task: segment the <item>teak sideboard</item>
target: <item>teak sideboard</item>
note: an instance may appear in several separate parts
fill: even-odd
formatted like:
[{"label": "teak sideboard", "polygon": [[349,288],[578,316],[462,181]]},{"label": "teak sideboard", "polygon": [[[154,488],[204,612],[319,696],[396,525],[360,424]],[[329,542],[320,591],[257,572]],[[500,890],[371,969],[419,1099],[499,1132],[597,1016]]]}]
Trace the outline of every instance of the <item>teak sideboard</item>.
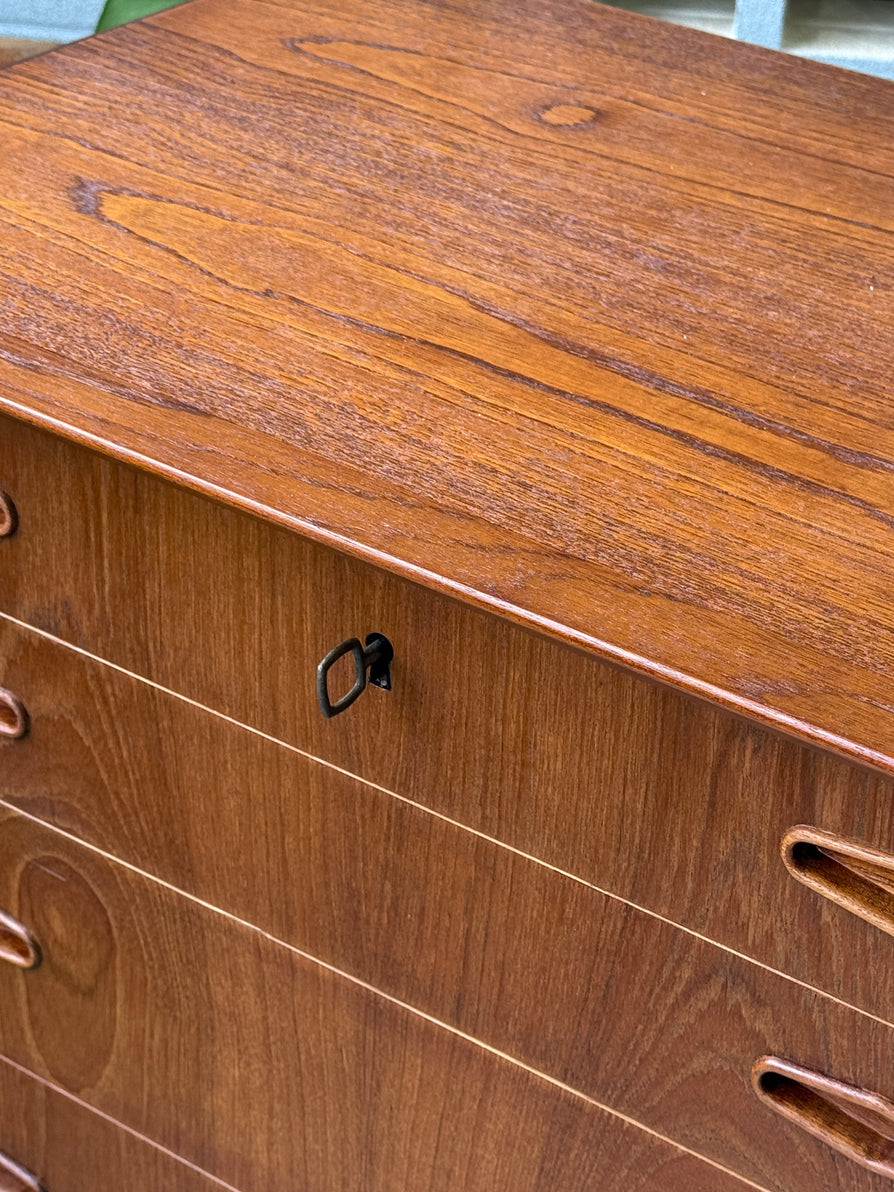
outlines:
[{"label": "teak sideboard", "polygon": [[879,1192],[894,1186],[894,252],[894,86],[579,0],[197,0],[0,74],[0,1187],[5,1192],[213,1192]]}]

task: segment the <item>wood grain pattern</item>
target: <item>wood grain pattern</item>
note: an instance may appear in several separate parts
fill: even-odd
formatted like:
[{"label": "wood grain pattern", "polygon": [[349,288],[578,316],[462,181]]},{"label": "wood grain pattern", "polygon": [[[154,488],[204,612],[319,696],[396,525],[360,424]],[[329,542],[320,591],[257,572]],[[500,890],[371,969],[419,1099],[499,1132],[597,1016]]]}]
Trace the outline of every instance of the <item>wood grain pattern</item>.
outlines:
[{"label": "wood grain pattern", "polygon": [[[290,940],[427,1013],[775,1192],[851,1189],[833,1154],[770,1114],[753,1100],[750,1075],[755,1060],[770,1050],[846,1080],[893,1092],[894,1030],[565,878],[406,809],[356,805],[346,839],[334,834],[350,814],[327,818],[318,807],[305,816],[315,847],[286,836],[270,858],[274,876],[286,855],[291,865],[290,903],[262,909],[261,926],[270,929],[294,915]],[[292,1053],[283,1018],[295,1013],[290,982],[265,942],[260,958],[247,930],[210,917],[196,941],[192,909],[144,879],[121,874],[39,828],[6,821],[0,861],[12,884],[4,893],[44,946],[44,964],[31,981],[0,975],[7,1017],[0,1038],[6,1052],[136,1128],[232,1180],[213,1158],[233,1125],[222,1122],[211,1138],[202,1106],[255,1101],[262,1093],[233,1074],[255,1064],[261,1081],[274,1052]],[[204,1014],[209,1033],[190,1043],[175,1073],[162,1073],[156,1052],[147,1052],[144,1034],[158,1020],[165,1056]],[[257,1052],[212,1057],[215,1049],[241,1046],[226,1041],[229,1019],[259,1018]],[[323,1034],[342,1030],[328,1000],[313,1012],[304,1002],[300,1020],[313,1013]],[[343,1110],[352,1130],[370,1130],[369,1110],[351,1101]],[[298,1074],[283,1067],[266,1095],[287,1099]],[[197,966],[204,977],[185,1003],[173,990],[197,977]],[[163,1026],[158,999],[177,1005]],[[209,1138],[207,1154],[190,1150],[196,1138]],[[263,886],[263,873],[238,876]],[[209,959],[207,951],[234,956],[229,961]],[[259,1001],[258,987],[265,981],[272,991]],[[231,821],[230,840],[245,838]],[[372,1031],[362,1046],[378,1046]],[[261,901],[243,895],[241,907]]]},{"label": "wood grain pattern", "polygon": [[[31,919],[45,941],[45,964],[25,981],[0,976],[2,1052],[229,1182],[246,1189],[392,1192],[397,1188],[425,1192],[537,1192],[607,1190],[611,1192],[740,1192],[741,1181],[600,1110],[593,1105],[275,944],[260,934],[201,907],[8,812],[0,820],[0,897]],[[748,1093],[756,1114],[773,1119]],[[876,1185],[856,1182],[859,1192]]]},{"label": "wood grain pattern", "polygon": [[891,137],[894,91],[889,83],[787,58],[590,4],[495,0],[483,12],[407,0],[326,0],[326,4],[203,0],[13,69],[0,80],[3,245],[0,399],[7,408],[445,590],[761,718],[893,769],[890,474],[894,464],[887,363],[892,347]]},{"label": "wood grain pattern", "polygon": [[[793,881],[778,855],[782,837],[795,824],[808,824],[894,852],[894,789],[889,778],[795,743],[717,709],[498,620],[23,426],[7,424],[8,469],[22,498],[22,529],[1,548],[0,607],[510,845],[894,1022],[891,985],[877,976],[891,965],[890,941]],[[295,813],[280,791],[305,782],[300,761],[229,735],[227,728],[107,671],[92,667],[5,624],[0,632],[0,682],[16,691],[36,717],[32,736],[4,751],[2,790],[28,808],[191,889],[197,881],[213,903],[238,883],[235,873],[201,876],[197,855],[213,853],[204,818],[208,799],[225,802],[257,841],[279,841]],[[370,690],[345,715],[326,723],[315,704],[314,665],[341,638],[375,629],[386,632],[397,648],[392,693]],[[277,846],[277,865],[257,890],[288,888],[288,862]],[[62,511],[51,495],[66,492]]]},{"label": "wood grain pattern", "polygon": [[227,1192],[224,1184],[193,1169],[145,1141],[125,1131],[54,1088],[0,1059],[0,1148],[39,1175],[45,1192],[96,1192],[97,1188],[130,1192]]}]

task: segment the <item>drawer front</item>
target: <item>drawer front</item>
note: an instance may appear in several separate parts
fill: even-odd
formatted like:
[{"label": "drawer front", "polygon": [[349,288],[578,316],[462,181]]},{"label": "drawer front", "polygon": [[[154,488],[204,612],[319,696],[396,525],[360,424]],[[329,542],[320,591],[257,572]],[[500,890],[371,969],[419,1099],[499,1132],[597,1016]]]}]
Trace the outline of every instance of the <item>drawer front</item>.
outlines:
[{"label": "drawer front", "polygon": [[[483,1095],[474,1082],[523,1083],[550,1100],[534,1077],[386,999],[325,970],[243,924],[209,910],[10,811],[0,825],[1,905],[32,929],[45,958],[34,971],[0,965],[0,1045],[4,1053],[206,1169],[237,1184],[281,1174],[300,1159],[281,1140],[289,1133],[301,1149],[344,1134],[344,1171],[380,1170],[383,1186],[429,1187],[412,1179],[388,1183],[395,1156],[366,1149],[384,1132],[416,1129],[402,1113],[441,1118],[448,1087],[460,1115]],[[421,1008],[592,1099],[773,1192],[809,1192],[874,1189],[882,1183],[758,1102],[750,1086],[751,1067],[765,1054],[786,1057],[821,1073],[889,1096],[894,1092],[894,1030],[574,882],[469,838],[387,821],[382,826],[392,849],[428,878],[416,883],[398,866],[378,868],[374,828],[353,902],[295,863],[296,898],[333,926],[313,929],[332,963],[346,952],[338,932],[362,938],[358,976],[381,979],[389,992],[414,998]],[[518,1187],[535,1187],[542,1137],[512,1171]],[[467,1124],[480,1145],[509,1146],[503,1123]],[[399,1109],[423,1074],[435,1103]],[[497,1092],[492,1109],[502,1123],[507,1092]],[[577,1115],[591,1103],[560,1097]],[[267,1156],[287,1166],[262,1171]],[[446,1138],[461,1127],[461,1117],[444,1128]]]},{"label": "drawer front", "polygon": [[29,922],[40,942],[43,962],[30,972],[0,964],[0,1046],[5,1055],[234,1186],[245,1189],[393,1192],[397,1189],[490,1192],[610,1189],[619,1192],[739,1192],[742,1182],[578,1097],[296,954],[249,928],[188,900],[10,812],[0,820],[0,880],[4,905]]},{"label": "drawer front", "polygon": [[[19,508],[19,530],[0,542],[0,611],[12,614],[519,849],[885,1018],[894,1018],[894,993],[876,974],[890,959],[890,941],[789,877],[778,858],[781,838],[794,825],[803,823],[894,851],[894,788],[890,779],[849,764],[411,584],[4,417],[0,419],[0,487],[13,493]],[[47,666],[7,628],[3,634],[6,683],[35,704],[34,731],[44,742],[27,755],[45,785],[49,766],[62,781],[60,742],[41,728],[42,709],[73,721],[61,731],[71,749],[100,751],[101,784],[140,780],[121,752],[152,723],[139,709],[127,714],[127,733],[117,731],[114,703],[127,686],[116,679],[82,689],[77,665],[60,657]],[[392,693],[370,689],[343,715],[326,722],[315,705],[313,665],[338,639],[383,630],[397,647]],[[168,748],[152,743],[159,759],[178,764]]]},{"label": "drawer front", "polygon": [[[7,1188],[3,1181],[3,1164],[9,1161],[31,1172],[46,1192],[95,1192],[100,1189],[150,1192],[220,1192],[228,1186],[186,1164],[131,1133],[120,1128],[72,1098],[6,1062],[0,1061],[0,1187]],[[14,1182],[10,1192],[19,1192]]]}]

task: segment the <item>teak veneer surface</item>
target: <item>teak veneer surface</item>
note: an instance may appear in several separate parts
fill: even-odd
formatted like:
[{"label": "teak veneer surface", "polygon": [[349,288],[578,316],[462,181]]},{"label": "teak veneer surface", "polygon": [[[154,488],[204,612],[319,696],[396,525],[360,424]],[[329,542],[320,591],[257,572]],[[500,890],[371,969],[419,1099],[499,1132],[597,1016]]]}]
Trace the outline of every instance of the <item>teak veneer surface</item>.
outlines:
[{"label": "teak veneer surface", "polygon": [[47,1192],[97,1192],[98,1188],[131,1192],[227,1192],[226,1185],[199,1172],[142,1139],[126,1131],[67,1096],[0,1058],[0,1152],[38,1176]]},{"label": "teak veneer surface", "polygon": [[[800,822],[894,853],[894,800],[891,779],[513,625],[39,430],[0,416],[0,439],[8,448],[0,478],[18,497],[19,531],[0,543],[0,610],[490,836],[893,1021],[890,987],[877,977],[889,961],[892,941],[802,887],[785,872],[779,852],[783,834]],[[278,783],[301,761],[227,735],[228,725],[151,694],[144,686],[5,626],[0,635],[4,663],[0,682],[26,701],[33,735],[5,750],[2,790],[45,795],[60,822],[114,852],[139,847],[153,873],[185,861],[186,816],[215,790],[215,768],[225,756],[233,810],[259,819],[259,863],[277,891],[264,851],[280,838]],[[336,641],[374,630],[386,633],[395,645],[392,693],[371,689],[347,714],[327,723],[315,703],[315,664]],[[151,843],[143,834],[149,807],[164,832]],[[211,850],[199,814],[194,827],[200,849]],[[164,810],[174,788],[182,794],[177,806]],[[275,768],[262,782],[254,766]],[[169,826],[184,817],[183,836]]]},{"label": "teak veneer surface", "polygon": [[485,7],[388,0],[199,1],[11,69],[0,80],[0,400],[9,410],[364,557],[890,770],[894,767],[892,556],[894,433],[890,419],[894,86],[577,0],[491,0]]},{"label": "teak veneer surface", "polygon": [[[513,1039],[498,1036],[511,1003],[531,1061],[542,1067],[558,1061],[541,1047],[541,1005],[528,997],[535,974],[558,985],[543,996],[570,1044],[569,1023],[600,1018],[597,1003],[582,1011],[580,982],[563,985],[565,971],[592,965],[594,923],[603,895],[332,769],[0,618],[0,685],[23,698],[31,721],[28,736],[0,744],[0,798],[475,1035],[512,1049]],[[668,745],[654,774],[651,752],[631,748],[633,761],[577,788],[535,751],[528,759],[529,789],[513,792],[482,784],[495,806],[507,799],[520,817],[512,838],[605,889],[894,1023],[894,998],[888,979],[894,939],[793,880],[778,851],[784,833],[797,823],[819,824],[845,838],[862,837],[894,853],[894,800],[887,778],[742,724],[695,701],[678,710],[675,693],[614,670],[598,687],[600,738],[606,715],[628,720],[630,743],[651,733]],[[441,805],[476,820],[473,804],[445,799]]]},{"label": "teak veneer surface", "polygon": [[[0,810],[0,898],[40,934],[45,959],[28,974],[0,965],[0,1047],[7,1056],[246,1192],[342,1192],[346,1189],[427,1192],[591,1192],[743,1192],[740,1180],[486,1050],[311,962],[256,932],[104,859],[20,816]],[[841,1186],[829,1182],[835,1159],[807,1140],[803,1161],[816,1161],[823,1189]],[[882,1184],[857,1171],[846,1192],[881,1192]],[[754,1101],[754,1114],[768,1113]]]},{"label": "teak veneer surface", "polygon": [[[293,945],[779,1192],[837,1188],[828,1152],[812,1143],[801,1149],[798,1132],[755,1102],[750,1087],[751,1064],[769,1050],[870,1087],[892,1092],[893,1031],[580,883],[163,694],[56,647],[0,632],[0,651],[11,662],[1,680],[32,671],[31,736],[1,749],[4,795],[26,811],[116,852],[117,856]],[[778,861],[782,883],[755,867],[754,883],[793,936],[804,934],[827,969],[872,967],[878,1002],[891,1008],[883,974],[890,962],[889,938],[836,909],[819,920],[814,895],[790,879]],[[172,894],[159,902],[154,894],[138,916],[140,938],[149,938],[155,923],[177,932],[183,914]],[[143,1079],[144,1056],[125,1040],[112,1083]],[[15,875],[28,852],[15,844],[18,821],[14,816],[11,851],[0,850],[0,871]],[[187,1101],[203,1099],[187,1072],[178,1083]],[[30,1035],[9,1010],[11,1039]],[[127,994],[120,1016],[141,1018]],[[43,1050],[48,1076],[59,1072],[58,1061]],[[34,899],[28,916],[54,914]],[[132,904],[140,906],[139,889],[153,886],[134,880]],[[70,913],[95,924],[76,900]],[[215,997],[241,997],[239,983]],[[35,1062],[33,1050],[17,1051],[21,1062]],[[112,1113],[118,1102],[99,1102]]]},{"label": "teak veneer surface", "polygon": [[[221,878],[223,864],[196,850],[192,889],[214,890],[228,909],[256,914],[260,926],[390,995],[774,1192],[839,1192],[880,1186],[758,1103],[751,1089],[751,1065],[770,1052],[889,1097],[894,1091],[894,1029],[611,898],[385,797],[345,790],[330,776],[310,776],[299,833],[286,810],[280,855],[271,855],[268,879],[231,860],[233,878]],[[0,967],[0,1048],[125,1123],[229,1180],[235,1178],[226,1162],[230,1138],[243,1127],[229,1116],[234,1105],[259,1105],[253,1165],[288,1121],[271,1112],[269,1100],[280,1100],[285,1113],[297,1113],[306,1094],[304,1061],[296,1061],[290,1023],[314,1021],[333,1048],[346,1027],[326,999],[316,1005],[292,952],[184,899],[8,812],[0,823],[1,901],[34,932],[45,958],[34,973]],[[358,1132],[384,1130],[373,1104],[348,1103],[346,1090],[329,1086],[319,1095]],[[285,904],[269,887],[289,861],[292,875]],[[332,1126],[320,1118],[308,1129],[307,1146],[329,1136]],[[233,1040],[226,1023],[251,1021],[252,1041]],[[332,1174],[363,1170],[366,1160],[354,1152]],[[371,1027],[363,1045],[372,1055],[381,1044]],[[246,829],[230,819],[231,841],[243,841]],[[241,896],[237,886],[255,881],[261,891]],[[395,1094],[382,1090],[383,1112]]]}]

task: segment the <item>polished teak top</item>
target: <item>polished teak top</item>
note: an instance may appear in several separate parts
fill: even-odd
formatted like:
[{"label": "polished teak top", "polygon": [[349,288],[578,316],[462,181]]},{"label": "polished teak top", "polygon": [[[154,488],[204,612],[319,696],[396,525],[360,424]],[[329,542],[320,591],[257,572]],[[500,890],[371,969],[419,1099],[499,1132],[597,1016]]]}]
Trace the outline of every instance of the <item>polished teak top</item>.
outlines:
[{"label": "polished teak top", "polygon": [[0,407],[341,548],[841,751],[894,770],[894,424],[890,385],[894,296],[894,85],[574,0],[491,0],[478,4],[400,0],[200,0],[8,70],[0,79]]}]

